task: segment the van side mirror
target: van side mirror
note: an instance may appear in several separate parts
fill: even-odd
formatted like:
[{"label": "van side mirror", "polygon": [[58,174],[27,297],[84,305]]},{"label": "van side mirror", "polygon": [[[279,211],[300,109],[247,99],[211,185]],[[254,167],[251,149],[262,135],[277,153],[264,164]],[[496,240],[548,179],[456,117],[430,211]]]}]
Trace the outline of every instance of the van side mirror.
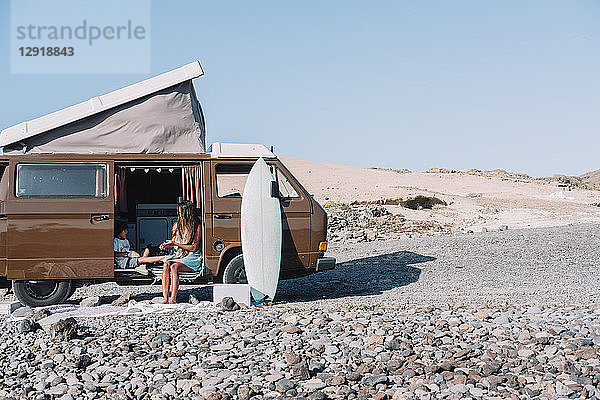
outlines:
[{"label": "van side mirror", "polygon": [[280,198],[280,196],[279,185],[277,181],[271,181],[271,197],[274,198]]}]

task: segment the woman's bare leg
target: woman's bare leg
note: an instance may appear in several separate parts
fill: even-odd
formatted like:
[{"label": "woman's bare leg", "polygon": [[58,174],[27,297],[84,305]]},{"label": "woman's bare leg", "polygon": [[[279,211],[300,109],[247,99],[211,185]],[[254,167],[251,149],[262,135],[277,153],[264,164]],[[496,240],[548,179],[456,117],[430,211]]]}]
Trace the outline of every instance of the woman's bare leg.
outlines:
[{"label": "woman's bare leg", "polygon": [[170,293],[170,297],[168,303],[170,304],[174,304],[176,303],[177,295],[179,287],[179,279],[178,268],[180,264],[181,263],[175,263],[170,266],[170,278],[171,282]]},{"label": "woman's bare leg", "polygon": [[145,255],[139,258],[138,259],[138,263],[153,263],[158,262],[165,261],[172,257],[173,256],[147,256]]},{"label": "woman's bare leg", "polygon": [[169,261],[164,261],[163,265],[162,278],[162,284],[163,302],[161,303],[165,304],[168,303],[169,297],[170,276],[170,272],[171,264]]},{"label": "woman's bare leg", "polygon": [[193,271],[182,263],[175,263],[170,266],[171,276],[171,291],[169,300],[169,304],[176,304],[177,295],[179,287],[179,272],[189,272]]}]

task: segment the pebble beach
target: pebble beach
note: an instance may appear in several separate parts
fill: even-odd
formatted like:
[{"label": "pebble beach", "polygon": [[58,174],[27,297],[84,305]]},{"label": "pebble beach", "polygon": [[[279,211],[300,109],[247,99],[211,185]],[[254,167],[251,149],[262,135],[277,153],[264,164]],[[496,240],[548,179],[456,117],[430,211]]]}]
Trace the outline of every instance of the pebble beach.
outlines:
[{"label": "pebble beach", "polygon": [[[56,338],[42,328],[24,332],[19,322],[3,316],[0,346],[0,398],[59,399],[414,399],[594,398],[600,396],[600,310],[598,298],[600,283],[597,271],[600,225],[587,225],[442,236],[427,236],[359,243],[339,242],[329,250],[340,261],[335,271],[282,282],[275,305],[226,311],[211,306],[199,312],[77,318],[73,336]],[[96,295],[104,305],[126,293],[139,302],[150,302],[159,295],[160,287],[119,287],[111,283],[78,288],[71,301],[75,304]],[[211,298],[211,288],[183,286],[178,302],[188,302],[190,295],[202,301]]]}]

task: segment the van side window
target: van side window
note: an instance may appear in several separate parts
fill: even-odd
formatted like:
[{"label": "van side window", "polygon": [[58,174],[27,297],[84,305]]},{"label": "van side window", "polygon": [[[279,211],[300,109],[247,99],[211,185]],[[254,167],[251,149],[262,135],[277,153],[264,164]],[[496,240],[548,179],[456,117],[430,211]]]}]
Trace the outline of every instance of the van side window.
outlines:
[{"label": "van side window", "polygon": [[249,173],[252,167],[252,164],[235,164],[220,164],[216,165],[216,176],[217,196],[223,198],[241,198],[242,196],[244,187]]},{"label": "van side window", "polygon": [[18,163],[16,169],[16,197],[79,198],[104,198],[108,196],[107,186],[107,164],[99,163]]},{"label": "van side window", "polygon": [[281,170],[277,167],[277,176],[279,187],[280,194],[282,198],[299,198],[299,195],[291,183]]}]

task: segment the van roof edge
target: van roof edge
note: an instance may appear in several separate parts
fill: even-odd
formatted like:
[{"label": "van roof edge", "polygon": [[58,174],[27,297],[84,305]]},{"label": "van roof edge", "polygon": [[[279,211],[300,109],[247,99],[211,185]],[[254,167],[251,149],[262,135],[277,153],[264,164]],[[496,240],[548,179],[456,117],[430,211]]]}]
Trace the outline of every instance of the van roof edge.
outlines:
[{"label": "van roof edge", "polygon": [[253,158],[257,157],[270,158],[276,158],[276,155],[265,146],[261,144],[226,143],[216,142],[210,146],[208,151],[210,152],[211,158]]}]

